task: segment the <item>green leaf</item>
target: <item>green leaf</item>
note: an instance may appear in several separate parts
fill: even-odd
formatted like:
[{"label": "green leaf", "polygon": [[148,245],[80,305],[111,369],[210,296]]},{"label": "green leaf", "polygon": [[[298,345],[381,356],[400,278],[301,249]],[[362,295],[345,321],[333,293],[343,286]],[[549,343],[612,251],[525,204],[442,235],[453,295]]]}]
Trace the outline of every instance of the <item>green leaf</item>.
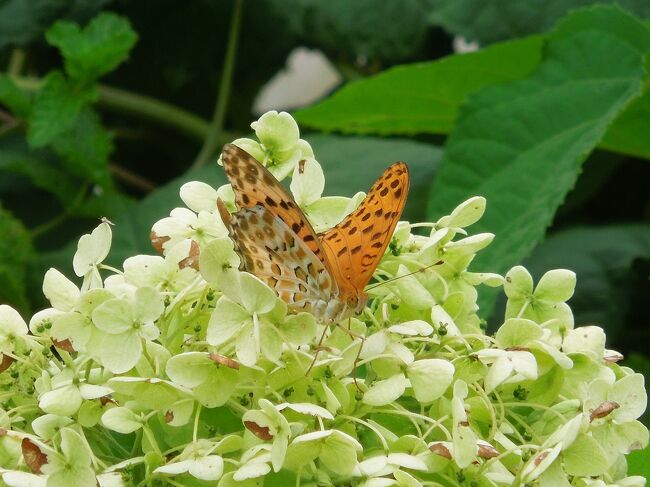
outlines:
[{"label": "green leaf", "polygon": [[0,207],[0,245],[0,303],[10,303],[19,309],[26,310],[28,305],[26,293],[26,266],[33,253],[32,241],[28,231],[19,220],[15,219],[9,212]]},{"label": "green leaf", "polygon": [[110,184],[110,176],[108,170],[108,159],[113,149],[112,137],[102,126],[96,113],[88,107],[81,111],[70,129],[63,133],[53,141],[53,149],[60,156],[63,163],[73,174],[90,180],[104,186]]},{"label": "green leaf", "polygon": [[545,31],[571,10],[592,4],[616,4],[645,18],[650,17],[650,4],[642,0],[528,0],[524,2],[517,0],[431,0],[431,20],[442,26],[451,33],[484,43]]},{"label": "green leaf", "polygon": [[31,108],[31,100],[29,96],[19,88],[15,84],[11,79],[0,73],[0,102],[8,107],[15,116],[24,117],[28,116]]},{"label": "green leaf", "polygon": [[612,225],[600,227],[582,227],[566,230],[552,235],[536,248],[525,264],[537,281],[546,270],[556,268],[571,268],[578,276],[574,295],[570,302],[577,323],[592,323],[607,327],[608,340],[615,340],[626,327],[630,310],[647,299],[648,287],[647,274],[641,266],[635,265],[650,254],[650,225],[639,224],[635,225]]},{"label": "green leaf", "polygon": [[59,49],[64,59],[66,72],[72,78],[86,81],[96,79],[105,74],[112,71],[128,57],[129,52],[137,40],[137,35],[133,30],[128,20],[113,13],[102,13],[93,19],[85,28],[81,29],[78,24],[67,21],[58,21],[47,31],[46,36],[48,42]]},{"label": "green leaf", "polygon": [[316,105],[298,111],[295,116],[302,124],[323,130],[337,130],[354,133],[403,134],[426,133],[448,133],[453,127],[457,117],[459,108],[468,95],[482,87],[519,79],[526,76],[539,64],[543,39],[536,35],[526,39],[498,44],[474,53],[450,56],[431,62],[396,67],[374,76],[348,84],[331,97]]},{"label": "green leaf", "polygon": [[585,157],[599,142],[607,128],[630,101],[640,94],[640,87],[645,75],[643,60],[650,47],[650,34],[644,26],[617,8],[599,7],[577,12],[568,17],[549,38],[544,59],[535,73],[528,79],[484,89],[470,98],[448,143],[444,162],[432,189],[429,211],[433,219],[445,214],[460,202],[478,193],[489,201],[485,216],[473,230],[478,232],[488,230],[501,236],[478,256],[478,263],[502,272],[526,256],[543,236],[557,209],[576,180]]},{"label": "green leaf", "polygon": [[59,135],[72,128],[77,118],[85,106],[97,97],[94,88],[79,85],[66,80],[62,73],[58,71],[53,71],[46,77],[42,86],[36,96],[29,121],[28,140],[32,147],[41,147],[50,143]]}]

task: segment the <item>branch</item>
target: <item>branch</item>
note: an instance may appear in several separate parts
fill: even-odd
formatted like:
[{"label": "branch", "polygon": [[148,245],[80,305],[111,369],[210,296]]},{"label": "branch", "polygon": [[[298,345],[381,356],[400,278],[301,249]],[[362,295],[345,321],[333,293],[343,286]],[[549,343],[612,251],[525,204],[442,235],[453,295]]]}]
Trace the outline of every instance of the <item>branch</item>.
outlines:
[{"label": "branch", "polygon": [[[210,123],[201,117],[169,103],[147,96],[101,84],[97,85],[99,97],[98,103],[101,107],[121,113],[130,114],[157,124],[175,129],[182,133],[200,141],[204,140],[209,134]],[[18,87],[27,91],[36,92],[42,85],[42,80],[38,78],[32,78],[14,76],[10,77]]]},{"label": "branch", "polygon": [[223,126],[229,100],[234,70],[237,47],[241,23],[243,0],[235,0],[234,6],[231,19],[231,24],[222,74],[221,80],[212,120],[204,143],[191,168],[199,168],[206,164],[214,154],[217,148],[223,141]]}]

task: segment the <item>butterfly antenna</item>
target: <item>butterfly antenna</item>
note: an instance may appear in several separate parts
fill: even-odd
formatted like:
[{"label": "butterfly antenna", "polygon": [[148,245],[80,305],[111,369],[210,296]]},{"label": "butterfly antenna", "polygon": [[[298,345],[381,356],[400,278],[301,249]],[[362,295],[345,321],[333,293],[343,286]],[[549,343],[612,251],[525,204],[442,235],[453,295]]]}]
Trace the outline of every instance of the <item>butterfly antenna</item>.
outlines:
[{"label": "butterfly antenna", "polygon": [[418,273],[423,272],[430,268],[434,266],[440,265],[445,262],[441,260],[427,266],[421,268],[417,270],[406,274],[382,281],[367,288],[366,288],[365,292],[371,290],[381,285],[395,281],[399,279],[413,275]]}]

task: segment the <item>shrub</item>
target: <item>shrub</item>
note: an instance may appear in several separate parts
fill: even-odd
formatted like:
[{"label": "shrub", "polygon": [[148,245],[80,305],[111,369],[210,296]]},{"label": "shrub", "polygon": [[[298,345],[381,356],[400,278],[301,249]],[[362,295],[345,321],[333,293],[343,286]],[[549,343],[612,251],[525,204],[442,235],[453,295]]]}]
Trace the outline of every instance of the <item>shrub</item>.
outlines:
[{"label": "shrub", "polygon": [[[0,350],[2,354],[2,411],[0,461],[5,485],[14,486],[233,485],[437,486],[460,485],[483,486],[516,485],[636,486],[646,484],[642,477],[626,477],[625,454],[648,444],[648,431],[637,419],[647,407],[643,376],[617,363],[623,356],[605,348],[604,330],[594,326],[576,327],[568,304],[577,278],[571,270],[550,270],[536,284],[524,266],[513,267],[505,276],[468,270],[473,259],[495,236],[487,233],[468,235],[466,229],[481,218],[487,201],[473,197],[433,223],[400,222],[375,276],[380,284],[371,288],[369,305],[348,323],[330,329],[319,347],[323,326],[309,313],[287,313],[287,305],[256,276],[237,270],[239,259],[216,209],[217,197],[233,202],[229,185],[216,189],[199,182],[184,184],[179,194],[188,208],[177,208],[153,226],[152,243],[163,255],[133,255],[118,269],[103,264],[111,246],[112,230],[107,221],[80,239],[72,265],[80,286],[53,268],[46,273],[42,288],[52,307],[36,313],[27,324],[12,307],[0,306]],[[359,204],[360,198],[322,198],[324,175],[290,115],[269,112],[253,125],[259,140],[239,139],[234,142],[256,156],[282,178],[292,174],[291,191],[317,229],[325,229]],[[491,336],[477,314],[480,286],[502,287],[508,299],[501,327]],[[298,160],[308,159],[309,170],[298,171]]]}]

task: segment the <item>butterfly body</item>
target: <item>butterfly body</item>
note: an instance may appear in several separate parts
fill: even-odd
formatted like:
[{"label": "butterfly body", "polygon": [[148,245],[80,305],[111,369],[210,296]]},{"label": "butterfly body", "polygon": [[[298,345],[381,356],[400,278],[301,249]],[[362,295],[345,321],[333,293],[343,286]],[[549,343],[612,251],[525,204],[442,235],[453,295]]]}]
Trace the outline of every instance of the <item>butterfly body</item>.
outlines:
[{"label": "butterfly body", "polygon": [[238,210],[230,215],[222,201],[218,201],[220,215],[229,230],[230,236],[241,259],[241,269],[257,276],[275,290],[291,311],[306,311],[312,313],[321,323],[332,324],[362,311],[369,299],[364,290],[386,249],[403,208],[408,188],[408,169],[404,163],[397,163],[387,169],[358,208],[340,223],[323,234],[317,235],[297,204],[270,172],[246,152],[233,145],[226,145],[223,150],[222,159],[226,173],[235,193],[235,200]]}]

